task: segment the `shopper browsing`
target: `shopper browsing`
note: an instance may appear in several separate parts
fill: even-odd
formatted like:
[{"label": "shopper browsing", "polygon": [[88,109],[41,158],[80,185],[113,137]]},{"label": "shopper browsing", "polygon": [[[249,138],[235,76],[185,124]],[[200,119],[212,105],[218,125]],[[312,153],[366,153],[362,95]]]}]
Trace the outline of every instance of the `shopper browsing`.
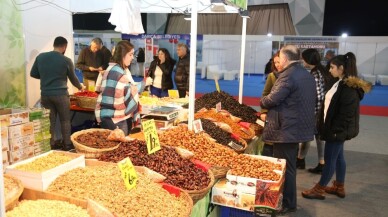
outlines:
[{"label": "shopper browsing", "polygon": [[[58,149],[69,150],[74,148],[70,139],[71,132],[70,101],[67,83],[68,78],[72,84],[80,90],[84,89],[83,88],[75,74],[75,69],[72,60],[64,55],[66,51],[68,42],[64,37],[59,36],[55,38],[53,46],[54,46],[54,50],[49,52],[42,53],[37,56],[30,72],[30,76],[37,79],[40,79],[41,99],[41,103],[43,107],[50,110],[49,118],[50,120],[50,131],[51,137],[50,141],[51,149]],[[55,134],[55,130],[57,115],[59,116],[60,121],[63,147],[59,146],[55,142],[56,135]]]},{"label": "shopper browsing", "polygon": [[175,64],[175,60],[171,58],[169,53],[167,49],[163,48],[160,48],[158,52],[158,56],[151,62],[149,70],[149,77],[152,78],[153,82],[151,86],[150,87],[151,95],[159,97],[167,97],[168,95],[168,90],[173,88],[172,72]]},{"label": "shopper browsing", "polygon": [[267,96],[262,97],[261,102],[261,107],[268,109],[266,121],[263,133],[263,141],[273,143],[273,153],[275,158],[282,158],[286,160],[286,164],[285,179],[283,193],[283,206],[280,212],[282,214],[296,211],[297,204],[296,197],[296,160],[298,143],[314,140],[314,124],[315,122],[314,113],[316,94],[316,87],[314,79],[305,68],[299,64],[299,60],[300,54],[299,49],[291,45],[286,45],[280,51],[279,57],[282,70],[271,91]]},{"label": "shopper browsing", "polygon": [[[323,107],[323,111],[320,117],[320,136],[322,140],[326,141],[325,146],[325,152],[324,157],[325,163],[320,180],[313,188],[302,192],[302,196],[309,199],[325,199],[325,193],[334,194],[341,198],[345,198],[345,191],[344,187],[346,170],[346,164],[344,156],[344,144],[346,140],[349,140],[357,136],[359,132],[360,102],[363,98],[365,93],[370,91],[372,84],[358,78],[357,72],[356,59],[355,55],[350,52],[344,55],[340,55],[336,56],[330,60],[330,72],[332,76],[339,79],[326,94]],[[326,187],[330,181],[335,172],[336,178],[331,187]]]},{"label": "shopper browsing", "polygon": [[179,58],[176,68],[175,79],[175,83],[179,93],[179,98],[184,98],[189,92],[189,84],[190,64],[190,59],[189,50],[186,44],[180,43],[177,46],[177,54]]}]

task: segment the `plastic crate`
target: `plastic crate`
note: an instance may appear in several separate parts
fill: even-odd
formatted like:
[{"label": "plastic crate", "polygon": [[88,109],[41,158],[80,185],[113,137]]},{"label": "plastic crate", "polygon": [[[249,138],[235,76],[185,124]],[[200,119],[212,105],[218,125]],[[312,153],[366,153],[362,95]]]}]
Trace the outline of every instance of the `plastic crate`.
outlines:
[{"label": "plastic crate", "polygon": [[253,217],[256,215],[252,212],[243,210],[229,207],[221,206],[219,206],[220,208],[221,217]]}]

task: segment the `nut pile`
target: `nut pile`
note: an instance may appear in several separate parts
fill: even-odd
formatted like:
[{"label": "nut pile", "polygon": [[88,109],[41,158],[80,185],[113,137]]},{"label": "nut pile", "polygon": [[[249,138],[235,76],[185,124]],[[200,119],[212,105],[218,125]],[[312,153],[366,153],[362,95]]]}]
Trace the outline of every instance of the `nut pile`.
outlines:
[{"label": "nut pile", "polygon": [[219,143],[228,147],[229,147],[228,144],[232,141],[243,147],[246,146],[237,140],[231,137],[231,134],[221,129],[217,126],[211,121],[206,119],[201,118],[201,120],[202,126],[205,132],[207,133],[214,139]]},{"label": "nut pile", "polygon": [[195,154],[194,157],[213,166],[217,166],[228,167],[232,169],[232,174],[245,177],[249,177],[267,180],[278,180],[281,176],[273,171],[282,169],[281,165],[273,163],[267,160],[257,159],[244,155],[239,155],[230,149],[225,147],[206,138],[201,134],[195,134],[194,132],[190,131],[184,126],[179,126],[179,127],[168,129],[159,135],[160,142],[165,145],[182,147],[191,151]]},{"label": "nut pile", "polygon": [[195,113],[195,117],[196,119],[201,118],[209,118],[216,121],[225,123],[231,127],[233,133],[237,134],[240,138],[245,139],[251,139],[255,136],[254,133],[255,132],[249,132],[251,131],[245,129],[235,122],[230,118],[226,117],[220,113],[216,112],[216,110],[214,109],[208,109],[210,110],[202,111]]},{"label": "nut pile", "polygon": [[160,216],[173,217],[182,216],[190,208],[189,205],[182,195],[177,197],[164,190],[159,184],[154,183],[143,175],[138,172],[138,181],[136,187],[129,191],[126,189],[119,170],[117,166],[108,165],[110,166],[95,166],[83,168],[77,168],[66,173],[57,178],[49,187],[47,191],[82,199],[91,199],[99,203],[109,210],[115,215],[119,217],[139,217]]},{"label": "nut pile", "polygon": [[15,167],[18,170],[33,172],[42,172],[56,167],[67,162],[71,161],[73,158],[63,153],[55,152],[53,152],[45,156],[40,157],[28,163],[19,165]]},{"label": "nut pile", "polygon": [[153,154],[148,154],[145,141],[135,140],[134,141],[123,143],[116,149],[100,156],[98,160],[112,162],[118,162],[127,157],[129,157],[134,165],[139,166],[144,166],[161,174],[167,178],[163,181],[166,183],[187,190],[200,190],[205,188],[209,185],[210,179],[208,173],[199,168],[188,159],[184,159],[178,154],[174,148],[168,147],[162,147],[162,149]]},{"label": "nut pile", "polygon": [[195,154],[195,158],[208,164],[215,166],[230,167],[233,161],[233,157],[237,156],[237,153],[232,150],[231,149],[212,141],[203,135],[201,134],[196,134],[193,132],[188,130],[186,126],[181,126],[169,129],[160,134],[159,137],[160,142],[165,145],[179,147],[187,149]]},{"label": "nut pile", "polygon": [[9,176],[4,176],[4,184],[5,190],[4,195],[5,193],[5,200],[7,201],[13,198],[18,192],[21,187],[15,179],[16,178],[7,177]]},{"label": "nut pile", "polygon": [[64,201],[50,200],[44,200],[41,199],[37,200],[24,200],[16,207],[10,211],[9,210],[6,214],[7,217],[51,217],[55,216],[68,217],[90,217],[87,210],[70,203]]},{"label": "nut pile", "polygon": [[81,144],[92,148],[102,149],[107,148],[111,148],[117,146],[119,142],[115,141],[108,141],[107,138],[109,136],[110,132],[106,131],[107,132],[98,131],[94,131],[96,132],[90,132],[82,134],[81,134],[75,138],[76,141]]},{"label": "nut pile", "polygon": [[257,119],[256,113],[258,112],[253,109],[253,108],[244,104],[241,104],[230,95],[227,93],[223,91],[220,92],[216,91],[214,92],[208,93],[195,100],[195,111],[198,111],[203,108],[215,108],[215,107],[217,103],[221,102],[222,108],[228,111],[235,116],[242,118],[243,121],[251,123],[255,123]]},{"label": "nut pile", "polygon": [[232,175],[247,177],[255,178],[264,180],[268,180],[275,181],[279,180],[281,176],[277,173],[273,171],[276,170],[281,170],[282,168],[280,164],[276,164],[269,161],[255,158],[245,155],[240,155],[235,158],[235,163],[230,171]]}]

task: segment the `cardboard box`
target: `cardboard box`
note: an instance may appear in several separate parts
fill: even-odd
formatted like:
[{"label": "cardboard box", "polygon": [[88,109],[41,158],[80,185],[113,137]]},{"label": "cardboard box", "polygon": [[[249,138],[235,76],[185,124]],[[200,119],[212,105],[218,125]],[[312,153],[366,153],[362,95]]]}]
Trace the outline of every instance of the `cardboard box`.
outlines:
[{"label": "cardboard box", "polygon": [[28,146],[28,147],[17,149],[19,150],[13,151],[9,151],[9,161],[12,165],[13,164],[20,161],[30,158],[34,156],[34,148]]},{"label": "cardboard box", "polygon": [[212,190],[212,194],[211,203],[240,209],[244,210],[253,211],[255,202],[255,194],[250,194],[244,193],[240,191],[236,188],[229,188],[227,185],[227,180],[225,179],[221,179],[213,186]]},{"label": "cardboard box", "polygon": [[244,193],[255,194],[256,192],[257,182],[271,183],[276,186],[276,185],[280,186],[282,183],[282,178],[284,175],[286,163],[285,159],[279,159],[271,157],[262,156],[256,155],[248,155],[251,157],[255,159],[267,160],[273,163],[281,165],[282,169],[283,170],[274,170],[274,172],[280,174],[280,179],[276,181],[264,180],[262,180],[254,178],[231,175],[231,171],[228,171],[226,178],[228,180],[227,185],[230,188],[237,188]]},{"label": "cardboard box", "polygon": [[[6,173],[14,176],[20,179],[25,187],[37,190],[46,190],[51,183],[53,181],[59,176],[68,171],[80,167],[85,167],[85,159],[84,155],[74,153],[57,151],[51,151],[46,153],[45,153],[23,161],[7,167],[6,169]],[[29,163],[38,158],[40,158],[49,154],[53,152],[60,152],[70,156],[74,159],[56,167],[43,172],[39,173],[30,172],[17,170],[16,167],[23,164]]]},{"label": "cardboard box", "polygon": [[0,132],[1,130],[1,141],[2,151],[8,151],[9,149],[8,134],[8,127],[1,127]]},{"label": "cardboard box", "polygon": [[16,151],[20,149],[22,149],[26,147],[33,147],[35,142],[34,141],[34,134],[30,135],[29,135],[21,137],[14,138],[9,140],[9,145],[10,151]]},{"label": "cardboard box", "polygon": [[27,123],[21,124],[20,125],[10,126],[8,129],[8,133],[9,139],[11,139],[19,137],[23,137],[28,135],[32,135],[34,133],[34,129],[32,121]]},{"label": "cardboard box", "polygon": [[0,109],[0,118],[1,126],[4,127],[11,126],[19,124],[28,123],[29,121],[29,114],[28,110],[22,109],[13,109],[7,108],[5,109]]}]

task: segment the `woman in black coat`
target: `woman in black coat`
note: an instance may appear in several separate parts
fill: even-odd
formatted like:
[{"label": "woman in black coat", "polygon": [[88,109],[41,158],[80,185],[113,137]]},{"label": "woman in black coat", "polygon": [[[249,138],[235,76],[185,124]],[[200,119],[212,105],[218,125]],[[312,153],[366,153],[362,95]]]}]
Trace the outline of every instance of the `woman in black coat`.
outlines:
[{"label": "woman in black coat", "polygon": [[[359,131],[360,102],[363,98],[365,92],[369,92],[371,88],[371,84],[362,80],[357,77],[356,59],[354,54],[350,52],[344,55],[339,55],[330,60],[330,72],[332,76],[339,79],[326,94],[323,107],[323,111],[320,120],[320,136],[322,140],[326,141],[324,158],[325,163],[320,180],[313,188],[302,192],[302,196],[309,199],[325,199],[325,193],[334,194],[341,198],[345,198],[345,192],[344,185],[346,169],[346,164],[344,156],[344,144],[346,140],[350,140],[358,135]],[[333,187],[326,187],[335,172],[336,174],[336,179],[333,183]]]},{"label": "woman in black coat", "polygon": [[158,52],[158,56],[151,62],[148,75],[150,77],[153,79],[152,85],[150,87],[151,95],[159,97],[167,97],[168,95],[168,90],[173,88],[172,72],[175,64],[175,60],[171,58],[171,57],[167,49],[163,48],[160,48]]}]

